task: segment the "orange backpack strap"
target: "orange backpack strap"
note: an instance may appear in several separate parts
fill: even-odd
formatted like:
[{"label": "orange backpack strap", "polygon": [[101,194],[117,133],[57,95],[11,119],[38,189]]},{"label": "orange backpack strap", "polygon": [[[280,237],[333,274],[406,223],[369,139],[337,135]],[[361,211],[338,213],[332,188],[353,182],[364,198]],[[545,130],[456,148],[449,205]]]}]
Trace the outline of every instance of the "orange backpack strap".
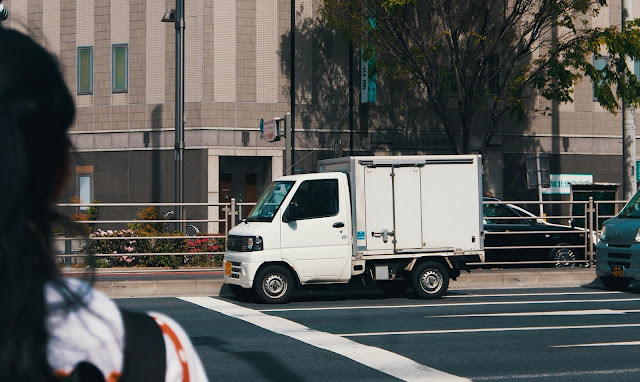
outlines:
[{"label": "orange backpack strap", "polygon": [[151,382],[161,382],[165,381],[166,369],[166,353],[164,340],[162,331],[154,319],[147,314],[128,311],[121,309],[125,332],[125,339],[124,362],[122,375],[118,382],[148,381]]}]

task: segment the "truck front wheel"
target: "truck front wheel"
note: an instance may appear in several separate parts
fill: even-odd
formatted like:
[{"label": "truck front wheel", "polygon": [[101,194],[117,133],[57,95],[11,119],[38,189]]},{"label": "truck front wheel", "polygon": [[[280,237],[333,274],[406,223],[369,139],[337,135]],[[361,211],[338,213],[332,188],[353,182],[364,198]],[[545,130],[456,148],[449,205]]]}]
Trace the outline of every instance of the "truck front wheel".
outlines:
[{"label": "truck front wheel", "polygon": [[426,299],[433,299],[440,298],[447,290],[449,282],[449,275],[445,267],[440,263],[431,261],[427,261],[420,264],[411,271],[411,280],[413,289],[419,298]]},{"label": "truck front wheel", "polygon": [[254,282],[254,291],[259,299],[263,302],[275,304],[276,303],[285,303],[289,301],[292,295],[294,288],[294,282],[293,277],[290,271],[284,267],[279,265],[271,265],[263,268],[257,273]]}]

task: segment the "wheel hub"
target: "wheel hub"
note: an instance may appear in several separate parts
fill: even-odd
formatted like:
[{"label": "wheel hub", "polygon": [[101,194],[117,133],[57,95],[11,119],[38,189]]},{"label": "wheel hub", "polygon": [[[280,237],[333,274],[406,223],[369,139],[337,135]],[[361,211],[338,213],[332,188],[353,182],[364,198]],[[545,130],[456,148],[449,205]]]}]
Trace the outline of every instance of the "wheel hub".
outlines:
[{"label": "wheel hub", "polygon": [[571,263],[568,261],[572,261],[576,260],[576,257],[574,251],[568,248],[564,248],[557,251],[555,255],[556,267],[570,267],[575,266],[575,263]]},{"label": "wheel hub", "polygon": [[422,275],[420,284],[423,290],[428,293],[433,293],[439,290],[442,284],[442,276],[437,272],[433,270],[426,270]]},{"label": "wheel hub", "polygon": [[265,293],[272,297],[276,298],[279,297],[285,293],[287,288],[287,283],[285,278],[280,275],[276,274],[272,274],[265,278],[263,286]]}]

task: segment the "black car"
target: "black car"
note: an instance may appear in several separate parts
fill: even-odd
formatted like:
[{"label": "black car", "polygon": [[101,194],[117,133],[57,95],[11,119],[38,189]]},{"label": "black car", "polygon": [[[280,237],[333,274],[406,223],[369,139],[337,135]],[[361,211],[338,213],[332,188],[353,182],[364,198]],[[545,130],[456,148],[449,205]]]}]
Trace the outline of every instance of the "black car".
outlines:
[{"label": "black car", "polygon": [[[586,260],[585,255],[586,238],[584,229],[576,227],[547,223],[529,212],[517,206],[503,203],[499,199],[485,197],[483,207],[483,217],[485,236],[485,246],[486,262],[548,261],[553,261],[550,266],[577,266],[582,264],[568,262],[576,260]],[[503,249],[498,247],[508,247]]]}]

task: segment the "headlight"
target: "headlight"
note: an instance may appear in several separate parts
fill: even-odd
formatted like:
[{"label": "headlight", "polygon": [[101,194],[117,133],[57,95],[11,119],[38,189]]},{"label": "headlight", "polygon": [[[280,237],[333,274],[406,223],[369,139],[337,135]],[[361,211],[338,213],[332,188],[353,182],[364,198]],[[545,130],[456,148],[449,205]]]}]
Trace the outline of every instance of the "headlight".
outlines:
[{"label": "headlight", "polygon": [[600,235],[600,240],[605,241],[606,241],[606,224],[602,229]]},{"label": "headlight", "polygon": [[263,250],[263,242],[261,237],[259,236],[250,236],[248,237],[243,237],[243,240],[242,251],[258,251]]},{"label": "headlight", "polygon": [[636,243],[640,242],[640,229],[638,229],[637,233],[636,231],[635,242],[638,242]]}]

